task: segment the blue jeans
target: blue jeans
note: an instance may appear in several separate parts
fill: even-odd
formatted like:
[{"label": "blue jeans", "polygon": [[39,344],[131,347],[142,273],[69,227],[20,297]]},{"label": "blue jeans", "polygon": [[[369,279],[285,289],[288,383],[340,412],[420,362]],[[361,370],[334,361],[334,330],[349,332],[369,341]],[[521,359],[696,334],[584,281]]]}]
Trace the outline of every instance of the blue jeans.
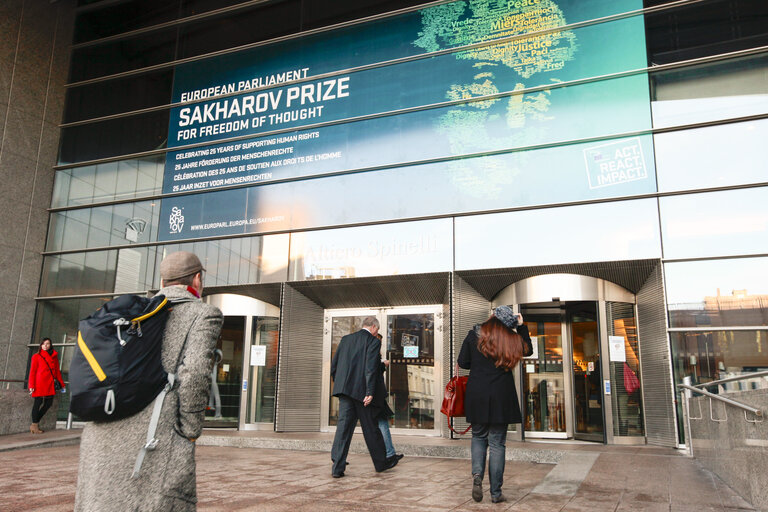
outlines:
[{"label": "blue jeans", "polygon": [[474,424],[472,427],[471,455],[472,475],[479,475],[482,479],[484,475],[487,450],[490,446],[490,454],[488,462],[488,468],[490,484],[490,491],[492,498],[498,498],[501,494],[505,464],[505,444],[508,424]]},{"label": "blue jeans", "polygon": [[388,458],[393,457],[396,453],[392,440],[389,427],[389,419],[382,416],[378,418],[378,426],[381,432],[384,442],[386,449],[386,457]]}]

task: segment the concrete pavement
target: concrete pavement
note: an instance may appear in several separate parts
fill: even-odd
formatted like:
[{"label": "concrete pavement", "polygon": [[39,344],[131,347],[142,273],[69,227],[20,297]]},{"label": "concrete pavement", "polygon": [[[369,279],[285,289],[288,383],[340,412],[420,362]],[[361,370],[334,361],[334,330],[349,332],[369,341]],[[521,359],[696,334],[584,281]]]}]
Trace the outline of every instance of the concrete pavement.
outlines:
[{"label": "concrete pavement", "polygon": [[[476,504],[471,498],[470,462],[464,458],[406,456],[396,468],[381,474],[375,473],[369,457],[361,453],[350,454],[346,476],[341,479],[331,479],[329,454],[324,451],[199,446],[197,451],[199,511],[335,511],[422,511],[426,512],[490,510],[497,511],[724,511],[755,510],[696,461],[674,451],[645,447],[628,448],[587,445],[566,452],[557,464],[516,461],[507,461],[503,491],[510,501],[500,504],[490,504],[486,479],[484,501]],[[73,508],[79,446],[71,444],[73,432],[59,431],[37,436],[24,434],[0,437],[0,509],[7,511],[67,511]],[[396,446],[406,440],[395,439]],[[43,441],[48,445],[33,447]]]}]

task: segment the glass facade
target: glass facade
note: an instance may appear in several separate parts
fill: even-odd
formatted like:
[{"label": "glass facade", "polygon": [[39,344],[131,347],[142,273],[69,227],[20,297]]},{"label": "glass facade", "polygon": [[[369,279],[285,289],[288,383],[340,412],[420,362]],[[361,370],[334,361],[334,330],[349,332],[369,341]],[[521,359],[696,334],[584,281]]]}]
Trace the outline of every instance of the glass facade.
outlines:
[{"label": "glass facade", "polygon": [[[190,0],[92,3],[82,0],[78,11],[34,336],[51,336],[66,362],[78,319],[115,294],[159,288],[156,269],[164,254],[179,249],[195,251],[207,266],[206,286],[218,286],[647,259],[661,260],[665,278],[666,306],[675,383],[688,374],[702,380],[763,367],[768,287],[761,279],[768,256],[768,185],[764,143],[768,130],[768,8],[762,1],[714,0],[683,5],[659,0],[575,1],[541,0],[548,14],[532,10],[510,13],[507,1],[428,3],[417,1],[343,0],[257,2]],[[644,383],[639,366],[628,358],[625,364],[611,363],[612,396],[613,436],[644,436],[643,405],[632,383]],[[540,431],[563,429],[557,389],[539,390],[533,379],[525,390],[527,426]],[[615,307],[608,326],[611,336],[625,336],[627,353],[639,353],[634,313]],[[263,396],[248,398],[248,415],[261,421],[274,415],[274,374],[261,372]],[[556,345],[543,345],[530,373],[549,371]],[[591,429],[589,389],[582,399],[582,428]],[[557,337],[542,324],[538,336],[548,344]],[[360,21],[406,7],[412,10]],[[411,414],[396,418],[407,429]]]}]

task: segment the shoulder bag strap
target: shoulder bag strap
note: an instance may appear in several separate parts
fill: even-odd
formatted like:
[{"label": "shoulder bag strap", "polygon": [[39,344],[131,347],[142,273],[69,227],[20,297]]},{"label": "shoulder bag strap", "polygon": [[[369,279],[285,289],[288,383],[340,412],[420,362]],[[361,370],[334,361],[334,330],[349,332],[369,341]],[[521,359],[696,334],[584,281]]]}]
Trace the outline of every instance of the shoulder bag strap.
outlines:
[{"label": "shoulder bag strap", "polygon": [[53,373],[51,368],[44,356],[40,353],[39,352],[38,356],[42,359],[49,370],[50,373],[54,382],[54,386],[55,388],[55,383],[59,382],[58,381]]}]

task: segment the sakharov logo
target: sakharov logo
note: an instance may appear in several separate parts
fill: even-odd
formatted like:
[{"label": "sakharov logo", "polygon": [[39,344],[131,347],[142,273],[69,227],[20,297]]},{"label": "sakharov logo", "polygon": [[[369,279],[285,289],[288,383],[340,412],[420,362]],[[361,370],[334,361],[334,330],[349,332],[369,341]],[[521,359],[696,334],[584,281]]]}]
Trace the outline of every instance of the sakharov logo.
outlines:
[{"label": "sakharov logo", "polygon": [[183,227],[184,221],[184,217],[180,208],[174,206],[169,217],[169,221],[170,233],[173,234],[181,233]]}]

